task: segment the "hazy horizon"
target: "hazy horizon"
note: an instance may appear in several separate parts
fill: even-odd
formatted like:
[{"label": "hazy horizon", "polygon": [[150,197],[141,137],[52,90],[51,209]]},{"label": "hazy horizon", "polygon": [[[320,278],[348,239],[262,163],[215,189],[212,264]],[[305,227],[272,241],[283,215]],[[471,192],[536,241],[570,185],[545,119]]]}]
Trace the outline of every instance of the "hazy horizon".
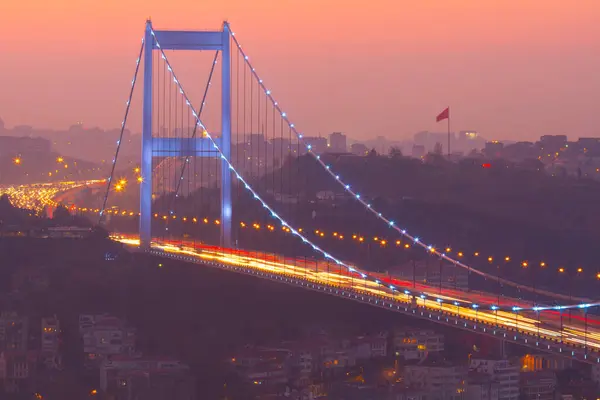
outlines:
[{"label": "hazy horizon", "polygon": [[[27,124],[37,128],[64,129],[80,120],[86,127],[119,128],[145,22],[149,16],[157,29],[217,29],[227,19],[259,72],[297,126],[309,136],[341,131],[357,141],[382,136],[392,140],[410,139],[415,132],[424,130],[444,132],[446,123],[435,124],[435,116],[447,106],[451,107],[452,131],[475,129],[488,139],[533,140],[544,134],[566,134],[570,137],[600,136],[595,120],[600,98],[600,24],[600,1],[586,0],[568,3],[561,0],[524,0],[517,2],[470,0],[422,0],[418,2],[379,0],[354,5],[340,0],[291,2],[229,0],[202,4],[187,0],[109,1],[89,3],[74,0],[35,1],[0,4],[0,37],[3,62],[0,77],[0,116],[8,127]],[[128,127],[132,133],[141,130],[140,87],[136,88],[135,101]],[[181,79],[185,87],[203,84],[206,75],[199,74],[196,81]],[[188,70],[192,61],[177,63]]]}]

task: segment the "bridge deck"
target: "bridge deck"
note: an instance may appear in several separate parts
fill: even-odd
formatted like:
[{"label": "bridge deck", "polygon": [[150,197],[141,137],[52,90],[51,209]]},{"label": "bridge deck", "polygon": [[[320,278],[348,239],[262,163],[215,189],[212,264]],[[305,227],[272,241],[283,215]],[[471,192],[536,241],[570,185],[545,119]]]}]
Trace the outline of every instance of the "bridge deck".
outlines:
[{"label": "bridge deck", "polygon": [[[490,297],[496,299],[494,295],[482,293],[471,293],[429,287],[425,285],[413,289],[411,283],[393,280],[396,291],[391,291],[388,286],[363,279],[360,271],[349,272],[325,262],[301,260],[270,254],[187,243],[183,246],[165,242],[153,242],[150,254],[182,261],[196,263],[283,283],[344,298],[461,329],[482,334],[542,351],[557,354],[590,364],[600,363],[600,321],[589,316],[584,327],[580,316],[574,315],[567,323],[558,311],[548,310],[541,312],[512,312],[473,308],[473,297],[477,301]],[[140,242],[133,236],[117,236],[112,239],[134,247]],[[515,299],[506,299],[507,303]]]}]

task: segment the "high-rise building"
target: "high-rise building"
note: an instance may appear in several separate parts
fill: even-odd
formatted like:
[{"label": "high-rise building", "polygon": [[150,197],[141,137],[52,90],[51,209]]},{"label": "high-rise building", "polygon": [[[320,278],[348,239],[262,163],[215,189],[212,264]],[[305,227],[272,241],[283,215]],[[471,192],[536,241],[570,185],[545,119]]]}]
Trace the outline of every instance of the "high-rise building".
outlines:
[{"label": "high-rise building", "polygon": [[340,132],[332,132],[329,137],[329,141],[328,152],[335,153],[343,153],[347,152],[347,136]]}]

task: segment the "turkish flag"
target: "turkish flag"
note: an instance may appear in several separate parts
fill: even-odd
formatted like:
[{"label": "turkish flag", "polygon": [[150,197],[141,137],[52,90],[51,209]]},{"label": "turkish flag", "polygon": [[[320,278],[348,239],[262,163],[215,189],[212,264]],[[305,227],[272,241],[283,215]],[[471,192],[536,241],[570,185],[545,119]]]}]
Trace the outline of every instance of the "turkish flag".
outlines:
[{"label": "turkish flag", "polygon": [[446,109],[439,114],[436,118],[436,122],[442,121],[442,120],[450,118],[449,117],[449,107],[446,108]]}]

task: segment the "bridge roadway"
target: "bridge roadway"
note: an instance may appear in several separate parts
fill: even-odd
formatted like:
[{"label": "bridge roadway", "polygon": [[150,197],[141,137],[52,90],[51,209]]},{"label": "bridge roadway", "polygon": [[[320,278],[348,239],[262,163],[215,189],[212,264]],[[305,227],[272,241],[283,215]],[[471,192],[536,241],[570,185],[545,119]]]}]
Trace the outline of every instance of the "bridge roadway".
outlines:
[{"label": "bridge roadway", "polygon": [[[328,262],[285,257],[273,254],[235,249],[227,249],[190,242],[154,241],[149,251],[151,255],[206,265],[325,293],[461,329],[482,334],[542,351],[556,354],[590,364],[600,363],[600,319],[589,314],[585,319],[580,309],[559,311],[547,310],[537,312],[529,310],[514,311],[492,310],[489,305],[498,303],[497,295],[479,292],[467,292],[424,285],[419,285],[381,275],[376,277],[380,282],[365,279],[360,270],[350,272]],[[111,234],[111,238],[126,245],[139,249],[139,241],[136,235]],[[507,310],[511,310],[513,306],[532,308],[532,305],[521,300],[503,297],[500,304]],[[394,285],[395,291],[391,290],[388,285]]]}]

